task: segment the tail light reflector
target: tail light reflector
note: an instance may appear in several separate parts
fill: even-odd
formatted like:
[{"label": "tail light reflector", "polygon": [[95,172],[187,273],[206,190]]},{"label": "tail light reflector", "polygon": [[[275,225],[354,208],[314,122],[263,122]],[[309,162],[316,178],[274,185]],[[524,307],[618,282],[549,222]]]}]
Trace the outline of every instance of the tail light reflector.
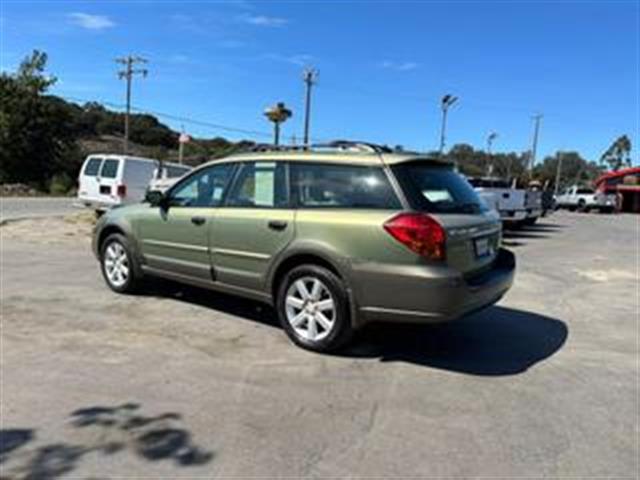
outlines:
[{"label": "tail light reflector", "polygon": [[117,196],[121,197],[125,197],[126,196],[126,192],[127,190],[126,185],[122,184],[117,186]]},{"label": "tail light reflector", "polygon": [[443,261],[446,257],[446,234],[442,226],[432,217],[426,214],[418,213],[402,213],[393,217],[384,224],[384,229],[398,241],[414,252],[430,260]]}]

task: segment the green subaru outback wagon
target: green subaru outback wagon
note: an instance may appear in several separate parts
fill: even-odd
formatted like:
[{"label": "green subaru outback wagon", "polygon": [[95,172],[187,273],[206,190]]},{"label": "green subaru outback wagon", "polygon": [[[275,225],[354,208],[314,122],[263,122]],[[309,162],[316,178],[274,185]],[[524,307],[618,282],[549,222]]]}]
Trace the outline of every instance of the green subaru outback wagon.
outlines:
[{"label": "green subaru outback wagon", "polygon": [[275,308],[282,326],[293,342],[302,347],[317,351],[329,351],[344,345],[358,328],[371,321],[436,323],[451,320],[497,302],[511,286],[516,265],[513,253],[501,248],[501,225],[498,217],[486,208],[469,184],[444,160],[411,153],[399,153],[372,144],[337,142],[329,145],[300,149],[264,149],[215,160],[200,166],[163,193],[149,192],[146,203],[113,209],[101,217],[95,229],[93,246],[108,287],[119,293],[133,292],[146,276],[161,277],[269,303]]}]

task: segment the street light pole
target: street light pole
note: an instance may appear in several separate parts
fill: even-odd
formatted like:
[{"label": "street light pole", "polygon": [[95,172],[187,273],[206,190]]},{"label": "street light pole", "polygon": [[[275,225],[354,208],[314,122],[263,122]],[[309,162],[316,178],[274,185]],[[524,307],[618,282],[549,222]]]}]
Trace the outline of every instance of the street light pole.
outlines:
[{"label": "street light pole", "polygon": [[446,126],[448,109],[457,101],[458,97],[448,94],[443,97],[441,101],[442,115],[442,119],[440,141],[440,145],[439,152],[441,156],[444,152],[444,149],[446,141]]},{"label": "street light pole", "polygon": [[530,174],[533,170],[536,158],[538,139],[539,135],[540,121],[544,115],[538,114],[533,117],[534,121],[534,131],[533,135],[531,152],[530,157],[529,169]]},{"label": "street light pole", "polygon": [[303,79],[306,87],[305,100],[304,134],[303,143],[305,147],[309,147],[310,141],[309,137],[310,127],[311,101],[311,93],[313,85],[317,82],[318,71],[312,68],[306,68],[303,72]]},{"label": "street light pole", "polygon": [[493,172],[492,148],[493,141],[497,138],[498,134],[496,132],[492,132],[488,135],[487,140],[487,151],[488,161],[487,176],[491,176]]},{"label": "street light pole", "polygon": [[129,121],[131,105],[131,87],[133,75],[138,74],[142,74],[143,77],[146,77],[148,73],[148,69],[137,69],[133,67],[137,63],[145,64],[148,61],[142,57],[129,55],[128,56],[115,59],[116,62],[124,65],[125,69],[118,72],[119,79],[126,78],[126,106],[124,128],[124,136],[123,149],[125,154],[128,153],[129,131]]}]

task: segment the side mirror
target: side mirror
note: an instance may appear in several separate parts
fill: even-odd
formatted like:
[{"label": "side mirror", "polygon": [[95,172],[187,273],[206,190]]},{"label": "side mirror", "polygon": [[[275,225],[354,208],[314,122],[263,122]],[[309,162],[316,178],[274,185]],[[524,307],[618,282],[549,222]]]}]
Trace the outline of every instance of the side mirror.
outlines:
[{"label": "side mirror", "polygon": [[156,207],[158,206],[162,207],[167,204],[167,197],[165,197],[164,193],[159,190],[148,190],[145,196],[145,201],[149,203],[152,206]]}]

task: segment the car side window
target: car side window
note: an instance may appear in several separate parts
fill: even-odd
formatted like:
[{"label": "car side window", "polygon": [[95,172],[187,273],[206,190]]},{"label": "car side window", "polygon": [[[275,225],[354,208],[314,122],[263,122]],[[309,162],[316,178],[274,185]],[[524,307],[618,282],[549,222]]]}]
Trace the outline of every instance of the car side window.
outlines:
[{"label": "car side window", "polygon": [[265,161],[261,162],[247,162],[242,164],[227,198],[225,206],[253,208],[285,208],[289,205],[286,183],[286,166],[284,162],[274,162]]},{"label": "car side window", "polygon": [[202,169],[196,172],[179,183],[170,191],[169,196],[170,205],[181,207],[212,207],[219,206],[221,203],[234,166],[233,164],[223,164]]},{"label": "car side window", "polygon": [[399,209],[401,205],[387,177],[382,169],[378,167],[326,164],[309,164],[300,162],[292,165],[292,186],[297,206],[301,208],[352,208],[375,209]]}]

